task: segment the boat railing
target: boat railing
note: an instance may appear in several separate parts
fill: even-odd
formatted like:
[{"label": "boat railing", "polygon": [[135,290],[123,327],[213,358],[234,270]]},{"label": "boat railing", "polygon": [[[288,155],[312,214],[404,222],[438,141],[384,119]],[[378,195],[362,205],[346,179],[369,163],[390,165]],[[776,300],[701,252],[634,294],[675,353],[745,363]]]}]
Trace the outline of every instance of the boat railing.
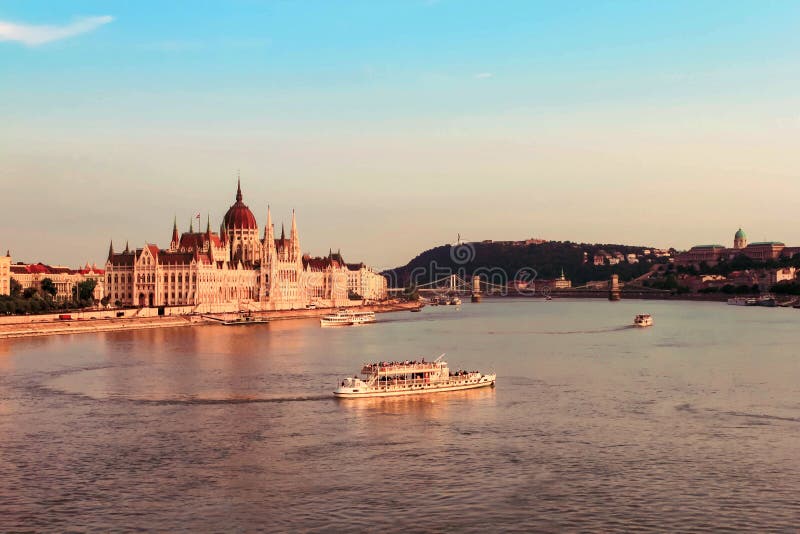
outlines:
[{"label": "boat railing", "polygon": [[364,364],[362,368],[362,374],[396,374],[422,372],[437,372],[441,367],[446,366],[446,362],[433,363],[435,362],[425,362],[427,363],[405,364]]},{"label": "boat railing", "polygon": [[[424,379],[413,379],[409,380],[399,379],[392,379],[384,381],[378,380],[371,381],[367,384],[372,388],[384,390],[404,389],[413,386],[431,386],[442,385],[444,381],[438,380],[433,381]],[[452,383],[466,382],[470,380],[474,380],[478,378],[478,375],[470,376],[463,375],[465,376],[450,376],[448,381]]]},{"label": "boat railing", "polygon": [[446,380],[442,380],[440,377],[428,378],[416,378],[412,379],[392,378],[386,378],[382,380],[378,377],[375,377],[367,383],[371,386],[383,389],[388,388],[400,388],[417,385],[440,384],[445,381],[453,382],[459,382],[477,379],[483,376],[478,372],[473,373],[467,373],[459,375],[449,375]]}]

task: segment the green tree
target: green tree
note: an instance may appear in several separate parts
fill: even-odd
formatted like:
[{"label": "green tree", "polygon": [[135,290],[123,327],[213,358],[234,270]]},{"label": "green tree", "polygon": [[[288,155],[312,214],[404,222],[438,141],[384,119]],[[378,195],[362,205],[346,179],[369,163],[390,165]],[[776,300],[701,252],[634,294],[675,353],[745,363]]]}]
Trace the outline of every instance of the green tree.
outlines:
[{"label": "green tree", "polygon": [[49,294],[52,298],[57,294],[57,289],[52,279],[48,278],[42,278],[40,285],[41,289],[44,293]]},{"label": "green tree", "polygon": [[88,279],[78,284],[78,299],[82,301],[89,300],[93,300],[94,296],[94,291],[96,287],[97,281],[94,279]]},{"label": "green tree", "polygon": [[22,286],[16,279],[12,278],[10,280],[10,296],[17,297],[21,296],[22,292]]},{"label": "green tree", "polygon": [[34,297],[38,293],[37,289],[32,287],[27,287],[29,288],[25,288],[22,295],[24,299],[30,299]]}]

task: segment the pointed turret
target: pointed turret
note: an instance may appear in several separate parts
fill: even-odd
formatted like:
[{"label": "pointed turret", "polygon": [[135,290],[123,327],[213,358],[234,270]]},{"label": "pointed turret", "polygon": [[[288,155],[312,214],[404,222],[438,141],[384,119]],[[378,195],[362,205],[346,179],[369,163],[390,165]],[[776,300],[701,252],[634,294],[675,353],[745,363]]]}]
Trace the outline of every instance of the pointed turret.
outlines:
[{"label": "pointed turret", "polygon": [[193,233],[193,218],[190,217],[190,220],[189,233]]},{"label": "pointed turret", "polygon": [[269,239],[275,239],[275,237],[272,233],[272,209],[271,211],[268,204],[267,206],[267,224],[264,225],[264,237],[263,242],[265,245],[269,244]]},{"label": "pointed turret", "polygon": [[295,211],[293,208],[292,212],[291,233],[290,238],[294,241],[297,237],[297,229]]},{"label": "pointed turret", "polygon": [[179,241],[179,235],[177,225],[177,218],[175,215],[174,219],[172,235],[171,244],[172,248],[177,248]]},{"label": "pointed turret", "polygon": [[293,208],[292,214],[291,233],[290,237],[292,245],[293,256],[292,260],[298,260],[301,256],[301,252],[299,240],[299,235],[296,222],[295,210]]},{"label": "pointed turret", "polygon": [[209,236],[211,234],[210,219],[210,214],[208,214],[207,217],[207,227],[206,232]]},{"label": "pointed turret", "polygon": [[112,259],[111,258],[114,254],[113,244],[113,240],[110,240],[109,250],[108,255],[108,259]]},{"label": "pointed turret", "polygon": [[123,252],[127,254],[128,253],[130,252],[129,245],[129,243],[126,239],[126,243],[125,248]]},{"label": "pointed turret", "polygon": [[281,236],[280,241],[281,239],[282,245],[285,241],[285,230],[284,225],[282,222]]},{"label": "pointed turret", "polygon": [[10,254],[10,250],[8,249],[7,248],[6,257],[10,257],[11,256]]},{"label": "pointed turret", "polygon": [[227,241],[227,234],[226,229],[223,222],[220,225],[220,239],[224,245]]},{"label": "pointed turret", "polygon": [[236,201],[238,202],[242,202],[243,198],[243,196],[241,191],[241,187],[240,178],[237,177],[237,186]]}]

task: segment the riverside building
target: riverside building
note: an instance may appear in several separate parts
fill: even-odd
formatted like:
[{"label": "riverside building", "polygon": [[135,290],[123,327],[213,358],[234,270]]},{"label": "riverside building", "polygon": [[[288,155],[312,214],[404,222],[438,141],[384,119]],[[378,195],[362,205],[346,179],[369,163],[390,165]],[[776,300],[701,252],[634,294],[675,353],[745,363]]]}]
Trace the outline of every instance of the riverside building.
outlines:
[{"label": "riverside building", "polygon": [[[38,292],[42,292],[42,281],[49,278],[57,290],[53,298],[60,301],[65,301],[73,299],[77,293],[76,286],[92,278],[96,282],[92,298],[98,302],[104,298],[104,271],[96,266],[87,264],[83,267],[75,270],[65,266],[54,266],[41,263],[27,264],[21,262],[9,265],[10,277],[19,283],[22,290],[33,289]],[[2,260],[0,260],[0,273],[2,269]]]},{"label": "riverside building", "polygon": [[[288,238],[283,225],[277,238],[269,207],[262,235],[252,211],[244,203],[239,182],[234,204],[228,209],[218,232],[212,232],[209,218],[205,230],[195,232],[191,223],[189,231],[179,234],[175,221],[169,247],[163,249],[152,243],[132,250],[127,244],[123,252],[115,252],[111,243],[106,264],[106,291],[111,303],[120,306],[158,307],[171,306],[189,306],[196,312],[228,311],[233,309],[266,310],[300,309],[312,305],[323,307],[337,307],[362,303],[348,299],[348,270],[340,255],[314,258],[302,252],[294,211]],[[375,292],[376,301],[386,299],[385,280],[382,292]]]},{"label": "riverside building", "polygon": [[800,247],[787,247],[784,243],[775,241],[769,242],[760,242],[748,243],[747,236],[740,227],[734,236],[733,248],[729,248],[719,244],[703,245],[698,245],[685,252],[680,253],[676,258],[675,263],[684,266],[697,265],[704,263],[710,266],[717,265],[720,261],[731,260],[738,256],[743,255],[755,261],[762,262],[769,260],[776,260],[782,257],[792,257],[800,252]]}]

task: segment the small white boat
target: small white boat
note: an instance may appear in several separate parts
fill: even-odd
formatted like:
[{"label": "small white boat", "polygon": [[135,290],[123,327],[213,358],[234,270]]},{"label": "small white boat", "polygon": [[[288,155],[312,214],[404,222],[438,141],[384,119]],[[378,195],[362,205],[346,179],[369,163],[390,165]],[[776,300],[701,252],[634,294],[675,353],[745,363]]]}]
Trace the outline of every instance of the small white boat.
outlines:
[{"label": "small white boat", "polygon": [[653,317],[649,314],[640,314],[635,316],[634,321],[634,325],[638,327],[647,327],[653,325]]},{"label": "small white boat", "polygon": [[442,355],[433,362],[417,361],[381,362],[364,364],[361,369],[362,379],[357,376],[345,378],[334,392],[334,396],[341,398],[383,397],[464,390],[495,386],[496,374],[483,374],[478,371],[461,371],[451,372]]},{"label": "small white boat", "polygon": [[355,326],[375,322],[375,313],[371,311],[353,311],[345,309],[340,309],[334,314],[323,316],[320,320],[321,327]]}]

